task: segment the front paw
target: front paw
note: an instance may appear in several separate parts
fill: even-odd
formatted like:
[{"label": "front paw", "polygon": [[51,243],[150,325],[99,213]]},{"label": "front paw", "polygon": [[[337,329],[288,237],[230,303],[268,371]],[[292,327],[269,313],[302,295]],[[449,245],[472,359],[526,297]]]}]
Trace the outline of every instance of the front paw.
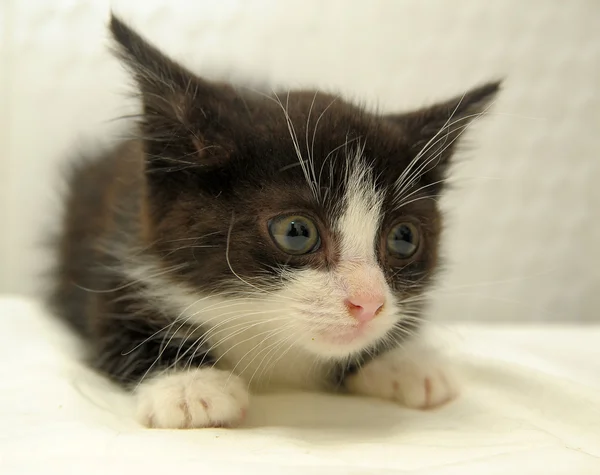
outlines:
[{"label": "front paw", "polygon": [[174,372],[163,376],[158,376],[143,383],[136,389],[138,418],[145,426],[157,428],[178,428],[231,427],[239,424],[245,416],[249,398],[246,386],[240,378],[230,373],[212,368],[200,368],[195,370]]},{"label": "front paw", "polygon": [[458,383],[456,377],[443,362],[433,353],[428,351],[412,352],[405,350],[394,350],[379,357],[367,364],[356,373],[348,377],[345,381],[346,388],[353,393],[373,397],[395,401],[409,408],[422,409],[431,409],[442,405],[456,398],[458,394]]}]

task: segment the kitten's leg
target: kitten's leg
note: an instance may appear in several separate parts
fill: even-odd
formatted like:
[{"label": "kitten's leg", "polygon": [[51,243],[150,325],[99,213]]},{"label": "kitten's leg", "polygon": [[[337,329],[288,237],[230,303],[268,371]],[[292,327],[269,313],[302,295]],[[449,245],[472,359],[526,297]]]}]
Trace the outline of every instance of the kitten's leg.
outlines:
[{"label": "kitten's leg", "polygon": [[212,367],[212,361],[207,353],[194,346],[196,338],[175,337],[171,339],[163,334],[155,334],[158,328],[138,322],[125,328],[114,321],[98,342],[96,365],[109,376],[133,390],[136,399],[138,420],[148,427],[169,428],[231,427],[239,424],[245,417],[249,397],[246,383],[236,375]]},{"label": "kitten's leg", "polygon": [[437,352],[417,342],[411,342],[404,347],[395,349],[380,355],[353,374],[346,377],[344,381],[345,386],[351,393],[395,401],[410,408],[425,409],[435,408],[452,400],[458,395],[458,386],[456,378],[445,362]]}]

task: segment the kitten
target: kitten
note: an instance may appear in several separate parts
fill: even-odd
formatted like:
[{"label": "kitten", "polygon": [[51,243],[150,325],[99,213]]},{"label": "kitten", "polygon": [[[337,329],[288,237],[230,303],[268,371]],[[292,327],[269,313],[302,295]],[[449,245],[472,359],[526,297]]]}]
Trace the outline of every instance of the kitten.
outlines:
[{"label": "kitten", "polygon": [[177,428],[238,425],[245,416],[250,391],[283,388],[338,390],[387,399],[415,408],[431,408],[454,398],[457,389],[444,364],[420,343],[421,312],[437,266],[441,217],[436,204],[455,144],[472,119],[480,115],[497,92],[499,83],[486,84],[450,101],[410,113],[390,115],[373,114],[327,94],[314,91],[263,94],[203,80],[165,56],[116,17],[109,24],[120,58],[134,77],[143,105],[138,138],[120,144],[113,150],[79,161],[70,175],[63,229],[57,248],[58,262],[51,299],[54,310],[86,340],[91,365],[136,393],[139,420],[150,427]]}]

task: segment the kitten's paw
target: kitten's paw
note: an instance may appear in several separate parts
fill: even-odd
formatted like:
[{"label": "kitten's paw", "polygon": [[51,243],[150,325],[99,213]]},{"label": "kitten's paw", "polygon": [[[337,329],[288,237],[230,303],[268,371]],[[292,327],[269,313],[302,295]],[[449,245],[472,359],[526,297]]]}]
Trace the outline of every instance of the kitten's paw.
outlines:
[{"label": "kitten's paw", "polygon": [[398,350],[383,355],[369,363],[355,374],[348,377],[345,382],[347,388],[353,393],[395,401],[410,408],[421,409],[431,409],[442,405],[456,398],[459,392],[457,379],[453,372],[433,353],[423,352],[414,353]]},{"label": "kitten's paw", "polygon": [[136,391],[138,419],[146,426],[156,428],[179,428],[228,427],[238,425],[245,417],[249,396],[244,382],[238,377],[230,373],[212,368],[201,368],[188,371],[180,371],[157,377],[141,384]]}]

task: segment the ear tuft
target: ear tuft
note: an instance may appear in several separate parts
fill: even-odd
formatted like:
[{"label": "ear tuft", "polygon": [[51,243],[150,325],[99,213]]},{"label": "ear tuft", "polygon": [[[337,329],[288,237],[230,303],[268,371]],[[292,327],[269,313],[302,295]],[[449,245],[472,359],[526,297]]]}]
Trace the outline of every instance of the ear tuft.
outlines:
[{"label": "ear tuft", "polygon": [[459,98],[455,98],[446,105],[452,107],[453,103],[456,103],[454,110],[454,114],[460,116],[470,113],[478,114],[483,113],[493,100],[501,88],[502,81],[499,80],[490,82],[469,91]]},{"label": "ear tuft", "polygon": [[396,121],[403,126],[413,139],[417,139],[415,144],[430,140],[433,135],[442,135],[455,139],[477,118],[486,112],[500,89],[501,81],[494,81],[470,90],[461,95],[440,103],[406,114],[394,116]]},{"label": "ear tuft", "polygon": [[178,90],[185,90],[189,85],[190,81],[197,80],[194,74],[167,57],[121,20],[112,13],[109,28],[116,44],[115,53],[132,73],[142,90],[167,91],[174,93]]}]

